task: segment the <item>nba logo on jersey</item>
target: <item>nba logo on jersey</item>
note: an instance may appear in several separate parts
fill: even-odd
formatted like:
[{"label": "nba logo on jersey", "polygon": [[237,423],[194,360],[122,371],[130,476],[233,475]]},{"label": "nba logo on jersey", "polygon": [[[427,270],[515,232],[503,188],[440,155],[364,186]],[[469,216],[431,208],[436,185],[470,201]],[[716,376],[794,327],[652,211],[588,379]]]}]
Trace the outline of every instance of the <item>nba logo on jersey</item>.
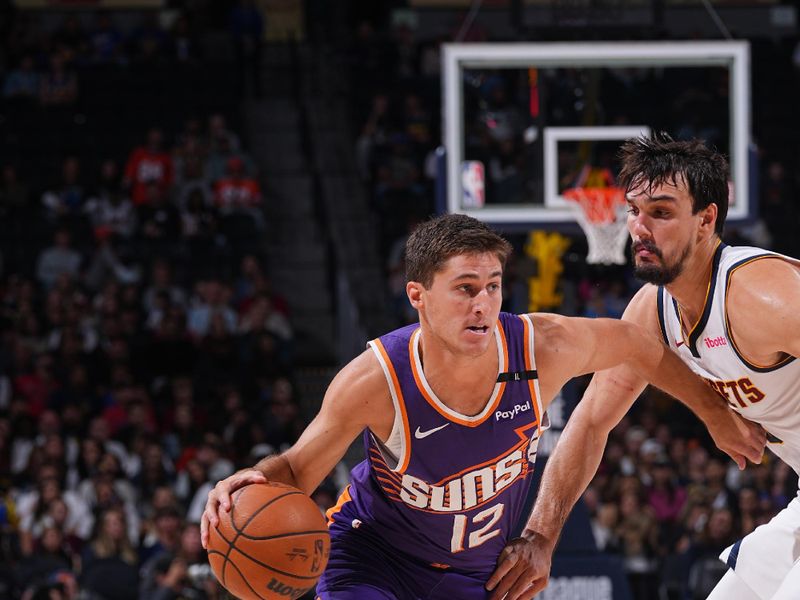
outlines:
[{"label": "nba logo on jersey", "polygon": [[483,208],[485,200],[485,172],[483,163],[479,161],[464,161],[462,164],[462,187],[463,191],[462,208]]}]

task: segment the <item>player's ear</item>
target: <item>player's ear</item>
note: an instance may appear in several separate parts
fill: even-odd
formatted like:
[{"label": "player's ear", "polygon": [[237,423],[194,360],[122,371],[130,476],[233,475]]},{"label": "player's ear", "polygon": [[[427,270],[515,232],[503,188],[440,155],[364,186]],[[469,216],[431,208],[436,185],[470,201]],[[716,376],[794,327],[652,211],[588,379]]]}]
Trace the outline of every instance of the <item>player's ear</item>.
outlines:
[{"label": "player's ear", "polygon": [[708,206],[701,210],[701,228],[706,229],[710,229],[712,234],[714,232],[716,221],[718,214],[718,208],[716,204],[710,203]]},{"label": "player's ear", "polygon": [[424,304],[422,298],[424,287],[420,282],[409,281],[406,286],[406,293],[413,308],[418,309]]}]

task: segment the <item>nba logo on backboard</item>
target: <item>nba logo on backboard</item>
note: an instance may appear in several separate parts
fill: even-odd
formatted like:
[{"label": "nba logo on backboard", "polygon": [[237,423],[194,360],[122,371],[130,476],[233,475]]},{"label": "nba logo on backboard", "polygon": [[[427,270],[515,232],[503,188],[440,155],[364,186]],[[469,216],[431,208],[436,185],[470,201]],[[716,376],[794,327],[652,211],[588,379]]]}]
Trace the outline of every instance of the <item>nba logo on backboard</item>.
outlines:
[{"label": "nba logo on backboard", "polygon": [[485,200],[485,174],[483,162],[478,161],[464,161],[462,164],[462,187],[463,191],[462,208],[480,208],[484,206]]}]

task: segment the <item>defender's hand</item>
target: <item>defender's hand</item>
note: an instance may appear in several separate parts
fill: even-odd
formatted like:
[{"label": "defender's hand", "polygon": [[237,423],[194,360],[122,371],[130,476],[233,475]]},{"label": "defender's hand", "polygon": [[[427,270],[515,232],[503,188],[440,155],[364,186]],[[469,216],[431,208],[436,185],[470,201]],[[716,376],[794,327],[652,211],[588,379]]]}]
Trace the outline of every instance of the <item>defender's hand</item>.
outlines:
[{"label": "defender's hand", "polygon": [[203,548],[207,548],[210,527],[218,525],[219,521],[218,510],[230,511],[231,505],[231,495],[234,491],[247,485],[267,482],[267,478],[261,471],[253,469],[246,469],[233,474],[227,478],[218,482],[214,488],[209,492],[206,506],[201,518],[201,541]]},{"label": "defender's hand", "polygon": [[741,471],[745,468],[748,460],[755,464],[761,463],[767,439],[765,430],[758,424],[743,418],[726,405],[723,410],[718,410],[714,416],[704,420],[709,432],[716,446],[731,457],[737,464]]},{"label": "defender's hand", "polygon": [[535,532],[525,531],[523,537],[512,539],[499,555],[496,569],[487,582],[486,589],[493,592],[490,600],[530,600],[547,586],[549,579],[554,543]]}]

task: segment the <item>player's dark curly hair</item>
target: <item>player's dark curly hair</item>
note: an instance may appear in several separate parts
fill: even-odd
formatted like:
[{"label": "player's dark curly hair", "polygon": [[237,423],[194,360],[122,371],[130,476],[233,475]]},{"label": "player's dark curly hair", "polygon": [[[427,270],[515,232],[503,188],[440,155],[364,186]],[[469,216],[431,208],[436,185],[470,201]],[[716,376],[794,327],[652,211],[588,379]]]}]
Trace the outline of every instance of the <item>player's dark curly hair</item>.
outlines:
[{"label": "player's dark curly hair", "polygon": [[448,259],[457,255],[489,252],[496,254],[503,268],[512,249],[508,242],[482,222],[466,215],[448,214],[434,218],[419,225],[411,234],[406,244],[406,253],[405,260],[407,280],[421,283],[425,288],[429,288],[436,272],[440,270]]},{"label": "player's dark curly hair", "polygon": [[693,202],[693,215],[713,203],[717,205],[717,215],[715,230],[718,235],[722,234],[728,209],[729,187],[728,189],[729,171],[728,161],[722,155],[707,147],[701,140],[676,141],[662,131],[649,137],[644,136],[628,140],[621,146],[619,154],[621,169],[617,179],[618,183],[626,192],[643,185],[648,191],[653,187],[666,183],[677,185],[681,178],[685,181]]}]

